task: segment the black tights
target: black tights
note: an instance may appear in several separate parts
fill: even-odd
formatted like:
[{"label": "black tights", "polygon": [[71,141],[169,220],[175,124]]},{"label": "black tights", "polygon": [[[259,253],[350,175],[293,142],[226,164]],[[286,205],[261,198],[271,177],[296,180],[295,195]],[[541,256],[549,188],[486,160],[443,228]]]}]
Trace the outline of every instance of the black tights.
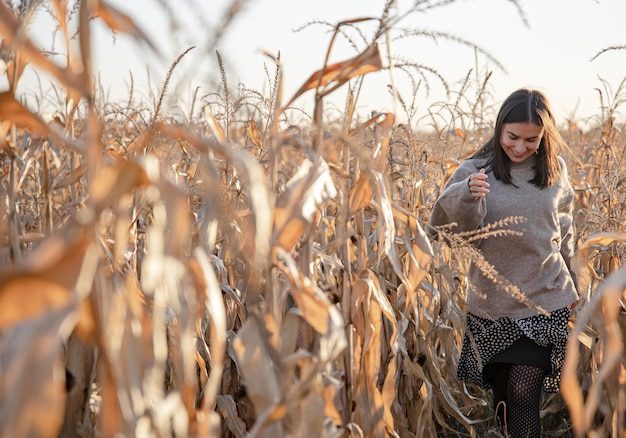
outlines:
[{"label": "black tights", "polygon": [[512,438],[539,438],[541,434],[540,405],[543,382],[547,372],[543,369],[526,365],[498,363],[487,365],[492,368],[491,373],[491,382],[495,409],[497,417],[502,427],[506,429],[508,436]]}]

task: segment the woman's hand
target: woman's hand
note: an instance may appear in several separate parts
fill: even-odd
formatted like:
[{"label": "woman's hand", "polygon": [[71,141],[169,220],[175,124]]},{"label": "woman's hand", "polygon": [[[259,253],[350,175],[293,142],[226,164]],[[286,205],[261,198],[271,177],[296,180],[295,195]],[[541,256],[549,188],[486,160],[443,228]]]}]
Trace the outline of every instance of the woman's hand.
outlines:
[{"label": "woman's hand", "polygon": [[490,184],[485,180],[489,177],[485,172],[485,168],[481,168],[478,173],[474,173],[470,175],[469,182],[469,190],[472,197],[477,198],[482,198],[486,196],[489,192]]}]

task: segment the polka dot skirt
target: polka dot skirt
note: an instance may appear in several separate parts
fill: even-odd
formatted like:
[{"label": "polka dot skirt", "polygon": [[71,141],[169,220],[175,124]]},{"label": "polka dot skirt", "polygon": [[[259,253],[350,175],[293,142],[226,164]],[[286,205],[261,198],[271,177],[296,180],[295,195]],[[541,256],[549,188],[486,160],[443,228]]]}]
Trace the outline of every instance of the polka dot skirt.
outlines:
[{"label": "polka dot skirt", "polygon": [[563,366],[568,335],[568,321],[570,314],[569,308],[563,308],[551,313],[549,317],[542,315],[521,319],[516,319],[505,317],[496,320],[484,319],[468,312],[466,320],[467,325],[458,368],[458,379],[471,381],[484,389],[489,388],[489,383],[483,379],[483,368],[495,355],[511,347],[515,341],[525,336],[535,341],[538,345],[545,346],[552,344],[551,361],[551,368],[546,377],[543,388],[545,392],[554,393],[559,391],[560,374]]}]

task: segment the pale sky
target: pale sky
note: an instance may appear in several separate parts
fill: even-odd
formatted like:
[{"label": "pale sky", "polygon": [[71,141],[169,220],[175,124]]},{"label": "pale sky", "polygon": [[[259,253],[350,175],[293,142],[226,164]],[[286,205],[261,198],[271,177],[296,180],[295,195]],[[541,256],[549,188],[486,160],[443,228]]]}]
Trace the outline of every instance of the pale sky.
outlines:
[{"label": "pale sky", "polygon": [[[150,54],[149,48],[128,43],[125,37],[99,34],[96,47],[99,54],[101,78],[114,95],[127,93],[128,70],[132,68],[136,87],[147,80],[146,67],[150,67],[153,87],[162,83],[168,68],[177,56],[191,45],[197,46],[179,65],[171,81],[183,81],[179,86],[183,93],[190,93],[192,76],[204,90],[201,94],[217,91],[206,87],[210,75],[217,76],[215,49],[219,50],[224,59],[230,84],[234,89],[239,82],[260,91],[266,87],[265,65],[273,72],[272,61],[261,50],[276,54],[280,50],[284,76],[284,100],[288,99],[313,72],[321,67],[330,41],[329,28],[321,25],[310,26],[298,32],[293,30],[313,20],[333,22],[367,16],[380,17],[384,0],[250,0],[228,28],[216,48],[208,49],[214,25],[219,22],[229,0],[186,0],[168,1],[175,6],[175,14],[184,26],[184,36],[174,41],[161,5],[166,0],[107,0],[112,4],[129,14],[147,33],[161,52],[161,60]],[[626,76],[626,50],[609,51],[591,63],[590,58],[608,46],[626,45],[626,0],[519,0],[527,16],[529,27],[525,27],[514,4],[508,0],[459,0],[451,5],[412,15],[400,23],[400,27],[445,32],[472,41],[492,54],[507,69],[506,74],[483,57],[478,57],[478,69],[494,71],[490,84],[497,105],[511,92],[523,86],[538,88],[548,95],[559,123],[570,117],[578,121],[600,113],[600,102],[596,88],[604,89],[599,77],[607,81],[614,91]],[[443,41],[436,44],[424,37],[392,42],[393,53],[438,70],[456,91],[455,86],[475,64],[474,52],[469,48]],[[393,111],[393,105],[386,88],[391,79],[388,70],[366,75],[363,92],[358,101],[360,110]],[[418,92],[418,106],[424,111],[432,101],[445,99],[436,77],[428,76],[434,93],[427,97],[425,87]],[[330,61],[335,62],[354,56],[356,52],[339,38]],[[397,71],[394,76],[400,92],[410,100],[411,87]],[[294,104],[307,108],[312,108],[313,93],[309,91]],[[343,105],[343,91],[337,93],[338,106]],[[403,10],[413,1],[404,0],[399,2]],[[371,37],[372,31],[365,30],[366,37]]]}]

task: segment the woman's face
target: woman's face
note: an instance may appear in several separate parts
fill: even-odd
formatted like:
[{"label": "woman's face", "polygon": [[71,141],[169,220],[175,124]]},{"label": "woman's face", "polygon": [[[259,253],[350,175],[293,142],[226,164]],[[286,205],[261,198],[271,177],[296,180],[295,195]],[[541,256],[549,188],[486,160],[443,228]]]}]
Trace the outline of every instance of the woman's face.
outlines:
[{"label": "woman's face", "polygon": [[543,134],[543,127],[530,122],[523,123],[505,123],[502,130],[500,142],[503,149],[506,154],[512,162],[519,163],[525,160],[537,151]]}]

